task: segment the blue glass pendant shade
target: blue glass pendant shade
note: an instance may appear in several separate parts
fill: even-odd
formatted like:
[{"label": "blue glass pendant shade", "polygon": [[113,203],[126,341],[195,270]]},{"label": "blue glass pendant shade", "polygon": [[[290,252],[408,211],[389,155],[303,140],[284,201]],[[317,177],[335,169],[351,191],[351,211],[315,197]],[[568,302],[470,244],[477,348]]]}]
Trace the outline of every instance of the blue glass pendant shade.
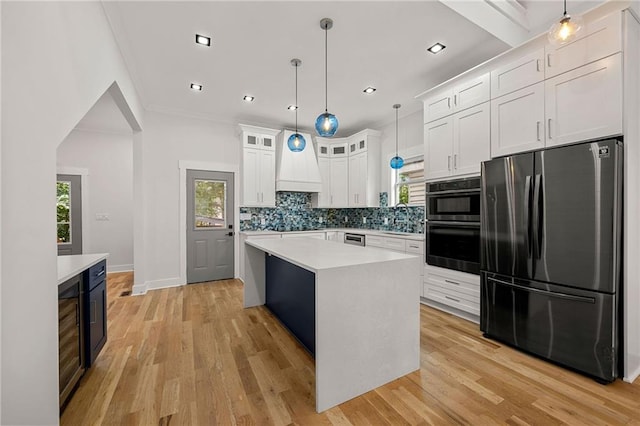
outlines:
[{"label": "blue glass pendant shade", "polygon": [[390,160],[390,167],[393,169],[399,169],[403,167],[404,163],[403,157],[395,156]]},{"label": "blue glass pendant shade", "polygon": [[295,133],[289,136],[287,143],[288,147],[292,152],[299,152],[303,151],[306,145],[306,142],[305,137],[298,133]]},{"label": "blue glass pendant shade", "polygon": [[339,123],[337,118],[332,113],[325,112],[317,117],[315,124],[315,128],[319,136],[326,137],[332,137],[336,132],[338,128]]}]

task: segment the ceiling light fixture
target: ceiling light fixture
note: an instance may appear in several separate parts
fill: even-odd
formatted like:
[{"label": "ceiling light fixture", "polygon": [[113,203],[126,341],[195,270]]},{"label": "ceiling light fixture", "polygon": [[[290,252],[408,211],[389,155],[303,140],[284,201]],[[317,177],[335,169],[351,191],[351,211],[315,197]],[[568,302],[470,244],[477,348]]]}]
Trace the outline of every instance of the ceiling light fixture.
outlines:
[{"label": "ceiling light fixture", "polygon": [[427,49],[430,52],[434,54],[435,54],[443,50],[446,46],[438,42],[439,43],[436,43]]},{"label": "ceiling light fixture", "polygon": [[332,28],[334,22],[329,18],[323,18],[320,22],[320,26],[325,32],[325,112],[318,116],[315,123],[315,128],[318,134],[319,135],[325,137],[333,137],[338,128],[338,121],[334,114],[328,113],[327,91],[328,93],[327,63],[327,41],[328,37],[327,36],[328,30]]},{"label": "ceiling light fixture", "polygon": [[210,46],[211,44],[211,38],[209,37],[198,34],[195,35],[195,40],[197,44],[203,45],[206,46]]},{"label": "ceiling light fixture", "polygon": [[298,68],[301,64],[301,60],[296,58],[295,58],[290,61],[291,65],[295,68],[295,103],[294,107],[295,111],[295,133],[289,136],[287,143],[289,149],[293,152],[300,152],[304,150],[306,143],[304,136],[298,133],[297,120],[298,101],[297,97],[298,89]]},{"label": "ceiling light fixture", "polygon": [[555,45],[560,45],[568,42],[576,38],[577,34],[583,29],[583,19],[579,16],[572,17],[567,14],[566,5],[566,0],[564,0],[564,12],[561,20],[553,24],[548,33],[548,38],[551,43]]},{"label": "ceiling light fixture", "polygon": [[288,110],[293,111],[298,109],[298,106],[296,105],[289,105],[287,108]]},{"label": "ceiling light fixture", "polygon": [[371,94],[377,90],[376,88],[369,86],[362,91],[367,94]]},{"label": "ceiling light fixture", "polygon": [[396,170],[402,168],[404,164],[404,162],[403,158],[398,155],[398,110],[401,106],[401,104],[394,104],[393,107],[396,111],[396,153],[394,157],[390,160],[390,166],[391,168]]},{"label": "ceiling light fixture", "polygon": [[244,101],[249,102],[253,102],[255,98],[255,97],[249,95],[245,95],[243,98]]},{"label": "ceiling light fixture", "polygon": [[195,91],[202,91],[203,87],[202,85],[194,83],[191,83],[190,86],[191,89]]}]

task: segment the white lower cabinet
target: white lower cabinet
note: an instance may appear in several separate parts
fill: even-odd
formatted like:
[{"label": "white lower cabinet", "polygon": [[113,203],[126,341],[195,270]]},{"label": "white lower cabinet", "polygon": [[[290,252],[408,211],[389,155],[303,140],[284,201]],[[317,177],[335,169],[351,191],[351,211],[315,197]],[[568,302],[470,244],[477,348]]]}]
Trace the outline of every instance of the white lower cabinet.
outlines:
[{"label": "white lower cabinet", "polygon": [[453,313],[457,310],[466,312],[475,316],[480,316],[480,276],[453,270],[425,265],[423,296],[424,298],[455,309]]}]

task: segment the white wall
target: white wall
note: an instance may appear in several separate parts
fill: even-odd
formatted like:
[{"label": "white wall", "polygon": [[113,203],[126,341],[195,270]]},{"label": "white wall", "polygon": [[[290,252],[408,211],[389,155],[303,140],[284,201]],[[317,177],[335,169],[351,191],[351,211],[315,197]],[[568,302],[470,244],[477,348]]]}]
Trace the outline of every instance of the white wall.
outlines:
[{"label": "white wall", "polygon": [[[132,135],[79,130],[73,130],[57,149],[57,161],[58,171],[68,167],[88,169],[86,197],[83,201],[83,217],[87,220],[83,223],[83,234],[85,243],[83,253],[110,253],[107,264],[109,272],[133,270],[133,166]],[[98,221],[95,214],[108,214],[109,221]]]},{"label": "white wall", "polygon": [[2,50],[2,155],[1,160],[2,232],[1,361],[1,424],[58,424],[58,386],[57,281],[55,200],[56,148],[105,91],[115,82],[120,91],[119,106],[126,104],[130,123],[140,123],[142,109],[102,8],[100,2],[3,2],[1,12]]},{"label": "white wall", "polygon": [[187,226],[180,221],[180,184],[179,161],[190,162],[216,163],[238,168],[241,144],[235,126],[197,119],[188,118],[147,111],[145,117],[145,129],[142,140],[143,144],[142,160],[144,164],[143,189],[145,196],[144,220],[145,234],[145,283],[135,283],[134,293],[140,293],[149,289],[182,284],[180,259],[181,227]]},{"label": "white wall", "polygon": [[[398,124],[398,150],[401,157],[406,158],[417,155],[424,155],[423,134],[424,129],[423,118],[423,113],[420,109],[419,111],[399,119]],[[395,155],[395,146],[396,136],[394,121],[379,129],[382,133],[381,140],[381,180],[380,184],[381,192],[389,192],[389,201],[391,204],[393,190],[391,183],[392,170],[389,163],[391,158]]]}]

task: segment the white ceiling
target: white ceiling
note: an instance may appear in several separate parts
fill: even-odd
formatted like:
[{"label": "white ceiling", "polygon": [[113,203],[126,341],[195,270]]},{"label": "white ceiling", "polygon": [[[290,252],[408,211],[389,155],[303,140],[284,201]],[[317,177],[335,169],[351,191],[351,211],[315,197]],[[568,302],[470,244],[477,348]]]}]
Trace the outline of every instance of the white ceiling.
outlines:
[{"label": "white ceiling", "polygon": [[[147,1],[143,2],[103,2],[104,8],[146,109],[199,117],[219,122],[258,124],[280,128],[294,126],[295,113],[287,110],[287,106],[294,103],[294,68],[289,64],[292,57],[303,60],[298,75],[298,128],[311,130],[318,114],[324,112],[324,32],[318,24],[323,17],[333,18],[334,26],[328,33],[329,76],[328,108],[338,117],[340,124],[337,136],[346,136],[367,127],[378,128],[394,120],[393,104],[401,102],[400,117],[405,116],[422,109],[414,96],[506,50],[510,47],[438,1],[284,1],[278,2],[216,1],[182,2]],[[535,9],[538,21],[561,15],[561,2],[522,2]],[[195,33],[212,36],[212,47],[208,48],[195,44]],[[439,41],[448,47],[437,55],[426,52],[426,48]],[[203,92],[193,92],[188,87],[192,81],[204,85]],[[370,85],[379,89],[372,95],[365,95],[361,90]],[[257,97],[253,104],[241,101],[245,93]],[[544,25],[530,20],[531,28]]]}]

